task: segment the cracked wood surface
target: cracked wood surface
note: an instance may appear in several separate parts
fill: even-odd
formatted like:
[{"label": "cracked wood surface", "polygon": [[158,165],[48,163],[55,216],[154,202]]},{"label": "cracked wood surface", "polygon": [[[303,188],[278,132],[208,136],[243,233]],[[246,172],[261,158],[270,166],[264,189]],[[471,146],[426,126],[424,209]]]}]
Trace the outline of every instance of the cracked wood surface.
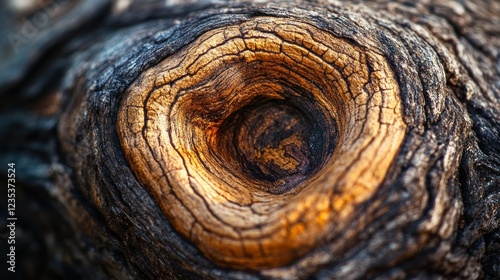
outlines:
[{"label": "cracked wood surface", "polygon": [[[391,1],[267,1],[259,4],[246,1],[202,2],[180,5],[166,1],[131,1],[129,6],[115,2],[84,0],[67,5],[63,0],[10,14],[3,8],[0,31],[4,32],[0,84],[0,131],[7,136],[0,143],[1,163],[15,161],[19,180],[20,220],[18,247],[23,256],[18,261],[20,278],[219,279],[443,279],[495,279],[500,277],[500,145],[499,40],[500,8],[497,1],[416,1],[408,4]],[[26,23],[37,24],[42,12],[48,15],[47,25],[36,25],[37,32],[26,34]]]},{"label": "cracked wood surface", "polygon": [[[190,240],[209,258],[224,266],[251,269],[284,265],[307,253],[328,235],[341,233],[345,224],[353,219],[354,209],[371,196],[382,181],[403,139],[405,127],[398,98],[399,88],[392,72],[380,53],[375,50],[363,50],[308,24],[296,22],[291,18],[255,17],[238,25],[211,30],[143,74],[128,90],[120,108],[117,122],[119,137],[132,169],[177,230]],[[317,170],[296,171],[288,166],[287,145],[293,145],[298,152],[310,154],[309,147],[316,145],[316,154],[300,160],[311,160]],[[289,122],[297,122],[305,128],[316,124],[316,128],[306,134],[291,130]],[[246,129],[240,126],[252,116],[241,111],[253,106],[252,114],[258,117]],[[295,108],[298,118],[285,111],[282,116],[272,110],[281,107]],[[267,165],[276,166],[278,179],[271,180]],[[274,137],[284,137],[286,145],[272,144]],[[304,137],[320,137],[313,143]],[[339,130],[334,134],[330,131],[335,127]]]}]

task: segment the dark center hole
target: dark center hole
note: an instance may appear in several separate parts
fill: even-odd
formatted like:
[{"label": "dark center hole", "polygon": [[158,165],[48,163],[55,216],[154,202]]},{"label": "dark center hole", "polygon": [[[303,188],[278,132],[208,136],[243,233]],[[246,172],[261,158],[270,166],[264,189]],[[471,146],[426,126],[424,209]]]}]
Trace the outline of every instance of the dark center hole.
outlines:
[{"label": "dark center hole", "polygon": [[332,152],[335,130],[326,126],[323,114],[317,111],[305,111],[301,108],[294,106],[294,102],[286,102],[282,100],[261,100],[256,101],[232,114],[222,125],[219,130],[219,151],[224,150],[221,154],[229,164],[228,168],[236,167],[244,175],[264,183],[265,191],[272,193],[283,193],[293,188],[304,181],[319,169]]}]

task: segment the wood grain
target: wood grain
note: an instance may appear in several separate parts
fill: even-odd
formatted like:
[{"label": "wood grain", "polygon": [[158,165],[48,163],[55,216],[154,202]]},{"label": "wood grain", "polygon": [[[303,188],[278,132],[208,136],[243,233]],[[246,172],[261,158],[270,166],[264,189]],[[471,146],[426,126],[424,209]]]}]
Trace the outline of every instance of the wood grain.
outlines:
[{"label": "wood grain", "polygon": [[[110,1],[84,0],[62,7],[64,1],[48,1],[26,18],[0,2],[0,43],[2,47],[0,85],[0,158],[4,164],[16,161],[16,198],[19,204],[16,231],[16,275],[23,279],[486,279],[500,279],[500,101],[498,60],[500,47],[500,6],[497,0],[371,1],[275,0],[253,1],[240,0],[212,1],[131,0],[119,8]],[[10,279],[9,271],[0,269],[0,279]],[[37,32],[26,33],[29,24],[35,25]],[[52,3],[61,4],[57,17]],[[15,51],[9,38],[18,38]],[[45,26],[41,24],[44,17],[50,17]]]},{"label": "wood grain", "polygon": [[127,91],[118,115],[117,126],[122,146],[134,172],[178,231],[195,244],[206,256],[222,266],[251,269],[281,266],[310,251],[329,235],[342,231],[356,206],[371,197],[383,179],[404,137],[406,126],[402,119],[398,85],[389,66],[378,49],[363,49],[304,22],[264,17],[256,17],[241,24],[210,30],[181,50],[145,72]]}]

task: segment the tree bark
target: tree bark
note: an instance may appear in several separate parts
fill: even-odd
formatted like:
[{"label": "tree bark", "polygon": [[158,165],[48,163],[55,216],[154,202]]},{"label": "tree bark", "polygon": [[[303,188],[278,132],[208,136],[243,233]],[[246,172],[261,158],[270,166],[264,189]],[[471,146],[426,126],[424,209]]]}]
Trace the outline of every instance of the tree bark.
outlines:
[{"label": "tree bark", "polygon": [[[3,9],[2,35],[3,52],[0,82],[0,130],[3,136],[0,144],[4,181],[8,182],[8,163],[15,163],[16,273],[2,269],[2,278],[188,279],[500,279],[500,51],[500,4],[495,1],[352,1],[269,1],[254,3],[243,1],[192,2],[180,5],[170,1],[122,2],[60,0],[21,10]],[[2,256],[10,252],[9,228],[2,226]],[[0,217],[1,223],[10,222],[6,204]],[[11,191],[5,188],[1,206]]]}]

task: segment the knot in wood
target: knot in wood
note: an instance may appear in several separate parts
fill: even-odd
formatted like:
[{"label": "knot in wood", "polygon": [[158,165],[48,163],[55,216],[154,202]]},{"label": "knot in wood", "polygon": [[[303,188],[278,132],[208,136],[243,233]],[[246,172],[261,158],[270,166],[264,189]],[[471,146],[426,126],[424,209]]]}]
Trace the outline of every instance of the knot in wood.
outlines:
[{"label": "knot in wood", "polygon": [[221,266],[244,269],[257,269],[285,265],[310,251],[324,240],[342,231],[356,206],[370,198],[383,179],[404,137],[405,129],[401,114],[398,85],[388,64],[380,53],[367,47],[360,47],[310,24],[294,20],[268,17],[254,17],[240,24],[211,30],[144,73],[128,88],[118,115],[118,132],[125,155],[138,179],[151,195],[178,232],[195,244],[205,256]]}]

